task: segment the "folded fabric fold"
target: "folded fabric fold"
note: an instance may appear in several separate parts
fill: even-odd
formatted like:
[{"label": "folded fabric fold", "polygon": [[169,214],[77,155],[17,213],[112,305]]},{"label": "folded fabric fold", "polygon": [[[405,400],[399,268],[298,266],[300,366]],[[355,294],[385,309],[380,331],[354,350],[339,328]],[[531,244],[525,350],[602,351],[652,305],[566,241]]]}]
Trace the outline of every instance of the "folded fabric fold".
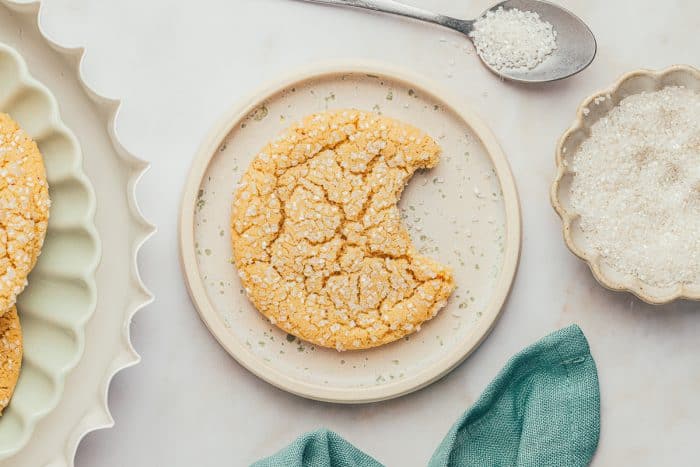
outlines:
[{"label": "folded fabric fold", "polygon": [[314,432],[305,433],[288,446],[273,456],[254,463],[251,467],[383,467],[381,463],[361,451],[335,433],[326,429],[321,429]]},{"label": "folded fabric fold", "polygon": [[[489,385],[479,399],[453,426],[429,462],[429,467],[509,466],[526,467],[575,467],[588,465],[597,447],[600,428],[600,400],[597,370],[585,337],[578,326],[573,325],[549,335],[513,357]],[[319,430],[302,436],[289,446],[271,457],[255,463],[254,467],[375,467],[382,465],[331,431]]]}]

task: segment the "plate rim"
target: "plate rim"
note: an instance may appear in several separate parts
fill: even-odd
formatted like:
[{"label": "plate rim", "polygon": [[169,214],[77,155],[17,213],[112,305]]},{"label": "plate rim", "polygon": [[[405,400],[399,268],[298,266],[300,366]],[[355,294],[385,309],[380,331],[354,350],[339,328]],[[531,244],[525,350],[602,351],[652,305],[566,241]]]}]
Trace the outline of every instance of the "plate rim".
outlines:
[{"label": "plate rim", "polygon": [[[262,87],[230,108],[218,121],[200,145],[189,170],[182,194],[178,227],[180,260],[188,292],[195,309],[209,331],[223,348],[242,366],[259,378],[278,388],[301,397],[320,401],[349,404],[377,402],[402,396],[425,387],[445,376],[475,351],[491,332],[500,316],[513,285],[519,264],[522,241],[522,225],[520,203],[516,185],[508,160],[494,134],[463,100],[454,98],[440,86],[428,79],[403,69],[375,62],[354,60],[324,62],[310,65]],[[506,223],[505,245],[502,270],[490,301],[472,333],[477,339],[465,339],[465,343],[427,367],[399,381],[384,385],[351,389],[333,388],[300,381],[276,369],[259,366],[254,355],[238,339],[224,338],[230,335],[223,320],[209,301],[197,264],[194,237],[194,218],[198,191],[209,164],[223,141],[236,126],[257,107],[276,94],[299,83],[343,73],[361,73],[387,77],[394,81],[410,85],[444,104],[445,108],[451,110],[469,126],[480,141],[494,166],[503,194]]]}]

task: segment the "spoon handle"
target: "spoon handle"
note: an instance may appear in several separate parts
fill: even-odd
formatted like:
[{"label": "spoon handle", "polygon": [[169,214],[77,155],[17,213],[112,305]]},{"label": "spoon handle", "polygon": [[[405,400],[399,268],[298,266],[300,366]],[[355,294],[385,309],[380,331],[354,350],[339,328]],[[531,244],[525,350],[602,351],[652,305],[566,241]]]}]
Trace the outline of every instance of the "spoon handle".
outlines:
[{"label": "spoon handle", "polygon": [[407,17],[440,25],[467,34],[472,30],[473,21],[461,20],[448,16],[436,14],[426,10],[403,4],[393,0],[304,0],[313,3],[348,6],[372,10],[402,16]]}]

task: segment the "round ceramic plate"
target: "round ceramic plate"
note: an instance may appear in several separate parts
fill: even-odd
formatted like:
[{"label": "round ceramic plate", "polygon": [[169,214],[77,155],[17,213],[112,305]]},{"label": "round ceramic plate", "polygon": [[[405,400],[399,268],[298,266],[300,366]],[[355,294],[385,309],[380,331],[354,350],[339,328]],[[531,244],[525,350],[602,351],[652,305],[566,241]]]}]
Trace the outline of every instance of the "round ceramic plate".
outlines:
[{"label": "round ceramic plate", "polygon": [[[180,229],[181,254],[190,294],[204,322],[223,347],[240,363],[261,378],[289,392],[319,400],[347,403],[369,402],[396,397],[421,388],[449,372],[477,347],[493,326],[510,289],[518,265],[521,231],[518,196],[507,161],[490,131],[463,104],[431,92],[434,87],[405,73],[376,66],[356,66],[345,64],[315,69],[294,77],[257,95],[248,103],[233,110],[204,144],[192,167],[184,192]],[[445,308],[419,332],[397,342],[371,350],[339,352],[305,343],[271,325],[248,301],[231,260],[232,252],[229,228],[233,190],[255,154],[279,132],[310,113],[341,108],[354,108],[381,113],[423,129],[442,145],[443,153],[437,168],[415,174],[403,193],[399,208],[417,249],[453,268],[458,287]]]},{"label": "round ceramic plate", "polygon": [[95,271],[100,257],[99,241],[94,223],[95,199],[92,187],[82,169],[82,154],[76,138],[60,120],[57,103],[50,91],[30,76],[24,61],[14,49],[0,43],[0,111],[7,113],[36,141],[44,158],[52,203],[47,234],[42,251],[36,266],[29,278],[29,285],[19,297],[18,306],[23,331],[24,355],[20,376],[13,398],[0,419],[0,460],[12,455],[27,443],[38,421],[57,405],[61,397],[67,372],[76,366],[84,351],[85,324],[94,311],[96,303]]}]

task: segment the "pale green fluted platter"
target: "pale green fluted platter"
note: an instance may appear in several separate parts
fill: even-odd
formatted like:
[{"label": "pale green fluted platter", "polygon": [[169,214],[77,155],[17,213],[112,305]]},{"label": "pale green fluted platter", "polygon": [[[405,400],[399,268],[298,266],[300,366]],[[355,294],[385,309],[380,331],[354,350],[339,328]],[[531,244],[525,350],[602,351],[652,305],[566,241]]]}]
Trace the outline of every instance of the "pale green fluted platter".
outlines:
[{"label": "pale green fluted platter", "polygon": [[81,48],[65,48],[50,38],[42,27],[40,3],[0,0],[0,110],[11,114],[37,142],[44,155],[53,203],[45,247],[28,286],[18,302],[25,333],[25,360],[18,387],[9,407],[0,419],[0,467],[72,466],[79,441],[89,432],[114,425],[106,399],[110,383],[117,372],[140,361],[130,342],[129,325],[134,313],[153,299],[140,278],[137,265],[137,253],[154,228],[141,216],[135,197],[135,185],[148,165],[124,149],[117,139],[115,122],[120,102],[100,96],[87,85],[80,68],[85,51]]},{"label": "pale green fluted platter", "polygon": [[46,239],[38,262],[29,279],[29,285],[19,298],[18,303],[24,338],[24,358],[19,380],[10,404],[0,419],[0,458],[13,454],[26,444],[38,421],[55,407],[63,392],[65,375],[78,363],[84,351],[85,324],[94,312],[96,304],[95,272],[100,256],[100,245],[94,221],[96,199],[91,184],[83,170],[83,158],[77,139],[61,120],[56,100],[49,90],[30,75],[24,59],[12,48],[0,42],[0,111],[7,113],[36,141],[44,158],[52,203]]}]

